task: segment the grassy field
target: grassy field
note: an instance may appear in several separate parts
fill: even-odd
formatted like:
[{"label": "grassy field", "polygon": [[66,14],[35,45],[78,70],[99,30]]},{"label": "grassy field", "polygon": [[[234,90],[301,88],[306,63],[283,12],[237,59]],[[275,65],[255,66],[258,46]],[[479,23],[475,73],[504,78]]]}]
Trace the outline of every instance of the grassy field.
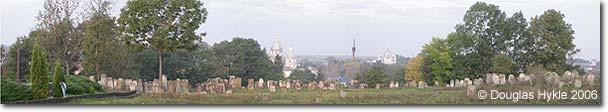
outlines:
[{"label": "grassy field", "polygon": [[[241,89],[233,91],[233,94],[195,94],[181,95],[159,94],[141,94],[136,97],[128,99],[111,98],[99,99],[81,99],[68,102],[68,104],[600,104],[600,98],[592,100],[573,100],[569,99],[555,100],[548,101],[543,99],[523,100],[514,101],[509,99],[502,100],[480,99],[468,97],[464,88],[428,88],[424,89],[406,88],[399,88],[397,89],[345,89],[346,97],[341,97],[339,91],[305,90],[298,91],[294,90],[277,90],[277,92],[270,92],[266,90],[251,90]],[[269,97],[262,98],[260,94],[267,93]]]}]

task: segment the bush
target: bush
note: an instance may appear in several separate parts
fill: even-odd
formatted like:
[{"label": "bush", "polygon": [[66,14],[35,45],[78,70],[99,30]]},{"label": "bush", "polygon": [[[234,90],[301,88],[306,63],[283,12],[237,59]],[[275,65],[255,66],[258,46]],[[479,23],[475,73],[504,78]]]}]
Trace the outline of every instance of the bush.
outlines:
[{"label": "bush", "polygon": [[[65,78],[65,82],[67,86],[67,90],[66,93],[69,94],[73,95],[86,94],[93,92],[99,91],[99,92],[103,91],[101,85],[95,82],[90,80],[87,78],[83,76],[69,75],[67,75],[63,78]],[[93,90],[92,88],[91,90],[89,86],[93,86]]]},{"label": "bush", "polygon": [[29,76],[31,84],[30,89],[34,98],[39,99],[47,98],[48,96],[48,75],[47,60],[47,56],[44,51],[44,50],[40,45],[36,44],[34,44],[34,48],[32,54],[31,64],[29,68],[30,68],[30,72]]},{"label": "bush", "polygon": [[6,79],[2,79],[1,84],[1,93],[0,95],[2,103],[9,102],[7,101],[12,101],[29,100],[34,99],[28,86],[20,84],[17,83],[11,80]]},{"label": "bush", "polygon": [[59,61],[56,61],[54,71],[53,83],[53,88],[52,93],[53,97],[58,98],[58,97],[62,97],[63,95],[61,88],[60,82],[64,81],[63,80],[63,75],[64,73],[61,65]]}]

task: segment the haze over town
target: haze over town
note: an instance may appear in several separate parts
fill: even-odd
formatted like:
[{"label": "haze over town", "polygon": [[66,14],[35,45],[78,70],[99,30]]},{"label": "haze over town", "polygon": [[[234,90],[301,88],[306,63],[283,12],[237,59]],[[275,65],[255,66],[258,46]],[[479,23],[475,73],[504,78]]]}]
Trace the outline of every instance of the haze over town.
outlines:
[{"label": "haze over town", "polygon": [[[464,0],[460,1],[440,0],[411,1],[399,0],[376,0],[372,1],[362,0],[312,1],[290,0],[277,1],[261,0],[204,0],[209,11],[209,19],[197,32],[207,32],[208,36],[204,40],[210,44],[236,37],[255,38],[264,48],[270,48],[276,33],[284,48],[295,48],[295,55],[349,55],[353,37],[357,39],[357,56],[376,56],[388,50],[394,53],[408,57],[413,56],[421,51],[421,47],[433,37],[445,37],[449,33],[454,31],[454,26],[462,22],[462,15],[468,8],[478,0]],[[532,1],[522,0],[497,1],[492,0],[481,0],[497,5],[509,15],[521,10],[528,20],[532,17],[540,14],[547,9],[557,9],[566,15],[565,20],[572,25],[575,35],[574,42],[581,51],[575,57],[579,58],[600,60],[600,13],[599,0],[536,0]],[[37,0],[5,0],[1,3],[1,11],[0,44],[8,45],[15,42],[16,37],[25,35],[36,26],[35,16],[42,7],[43,1]],[[116,0],[112,13],[114,17],[120,13],[120,9],[126,4],[126,0]]]}]

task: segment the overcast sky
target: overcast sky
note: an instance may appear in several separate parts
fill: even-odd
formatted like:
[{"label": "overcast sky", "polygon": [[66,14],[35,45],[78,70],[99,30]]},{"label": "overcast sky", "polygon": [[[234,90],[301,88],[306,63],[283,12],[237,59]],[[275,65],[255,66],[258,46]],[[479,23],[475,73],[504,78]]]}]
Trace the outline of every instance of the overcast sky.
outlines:
[{"label": "overcast sky", "polygon": [[[208,32],[205,42],[214,43],[229,39],[236,36],[256,39],[264,47],[269,48],[272,44],[276,32],[284,49],[294,48],[296,55],[349,55],[353,37],[357,39],[357,55],[376,56],[388,50],[394,53],[406,56],[413,56],[421,50],[421,46],[430,41],[432,37],[444,38],[449,33],[454,31],[454,26],[462,22],[462,18],[466,10],[478,0],[203,0],[209,12],[208,19],[197,32]],[[576,33],[574,42],[581,51],[576,57],[591,59],[600,59],[600,0],[481,0],[498,6],[509,15],[521,10],[529,21],[531,17],[542,14],[546,9],[555,9],[560,11],[566,16],[565,20],[571,24]],[[36,23],[35,17],[42,8],[43,0],[2,0],[0,4],[1,10],[0,44],[13,44],[16,37],[25,35],[35,27]],[[127,0],[116,0],[114,5],[113,16],[119,15],[121,8],[125,6]]]}]

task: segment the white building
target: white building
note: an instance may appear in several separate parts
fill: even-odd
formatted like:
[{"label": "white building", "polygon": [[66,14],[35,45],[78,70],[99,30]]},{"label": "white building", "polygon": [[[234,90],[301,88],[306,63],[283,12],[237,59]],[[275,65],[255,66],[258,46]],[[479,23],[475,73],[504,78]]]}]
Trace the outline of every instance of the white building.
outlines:
[{"label": "white building", "polygon": [[283,50],[276,34],[275,33],[275,37],[274,42],[272,46],[268,55],[270,59],[273,63],[276,61],[275,58],[276,56],[280,56],[282,59],[284,63],[283,68],[284,77],[288,77],[291,73],[291,71],[297,68],[297,60],[294,53],[294,49],[290,47],[286,55],[283,55]]},{"label": "white building", "polygon": [[279,42],[278,37],[279,36],[275,35],[274,43],[273,44],[268,55],[269,57],[272,62],[275,62],[275,57],[277,56],[281,56],[282,58],[282,49]]},{"label": "white building", "polygon": [[294,50],[293,48],[289,48],[289,51],[286,57],[285,58],[285,62],[284,67],[285,65],[284,69],[285,68],[284,70],[289,70],[289,71],[294,69],[297,68],[297,63],[296,58],[294,54]]},{"label": "white building", "polygon": [[369,63],[378,63],[380,62],[384,64],[396,64],[397,62],[397,58],[396,54],[391,53],[388,49],[384,54],[379,55],[377,59],[376,60],[366,61]]}]

